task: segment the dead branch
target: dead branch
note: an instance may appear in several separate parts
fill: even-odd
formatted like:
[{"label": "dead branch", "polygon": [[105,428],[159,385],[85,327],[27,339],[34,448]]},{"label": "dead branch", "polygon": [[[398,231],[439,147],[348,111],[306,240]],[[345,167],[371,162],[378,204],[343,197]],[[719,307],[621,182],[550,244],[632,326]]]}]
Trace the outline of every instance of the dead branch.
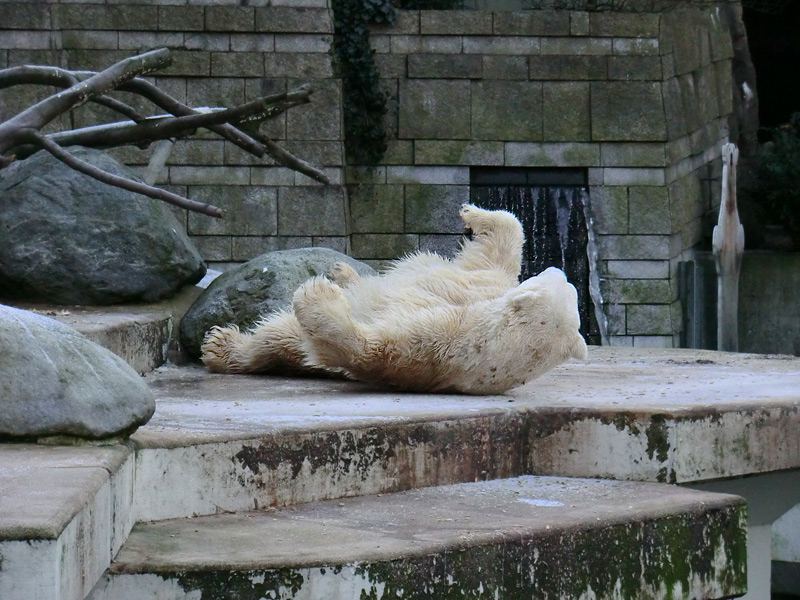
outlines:
[{"label": "dead branch", "polygon": [[[208,129],[258,157],[269,156],[279,163],[323,183],[330,183],[328,177],[320,170],[292,154],[258,132],[259,124],[309,100],[313,90],[305,85],[290,92],[263,97],[233,108],[211,109],[194,109],[178,101],[138,76],[162,68],[170,63],[169,50],[161,49],[125,59],[97,73],[89,71],[70,71],[56,67],[26,66],[0,70],[0,89],[22,84],[50,85],[65,89],[33,105],[0,125],[0,169],[43,148],[69,166],[102,182],[168,202],[187,209],[217,217],[223,216],[219,208],[190,200],[150,185],[112,175],[77,158],[65,150],[65,146],[76,145],[105,148],[129,144],[145,147],[156,141],[189,137],[202,127]],[[41,134],[40,129],[59,116],[87,102],[95,102],[127,117],[129,121],[100,125],[47,135]],[[112,90],[130,92],[142,97],[171,114],[146,118],[131,106],[107,95]],[[239,125],[254,129],[255,133],[246,133]]]}]

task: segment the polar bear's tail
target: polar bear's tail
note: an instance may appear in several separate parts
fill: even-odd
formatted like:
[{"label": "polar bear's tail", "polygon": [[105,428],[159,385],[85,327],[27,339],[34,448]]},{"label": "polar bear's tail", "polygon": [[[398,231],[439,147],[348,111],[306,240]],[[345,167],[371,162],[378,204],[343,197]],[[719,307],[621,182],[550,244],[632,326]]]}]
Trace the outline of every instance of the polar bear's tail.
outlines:
[{"label": "polar bear's tail", "polygon": [[299,324],[293,314],[287,311],[279,311],[264,319],[248,332],[241,332],[236,325],[221,327],[215,326],[207,333],[201,348],[201,359],[210,371],[225,373],[262,373],[278,371],[282,373],[308,371],[303,365],[305,356],[301,346],[301,332]]}]

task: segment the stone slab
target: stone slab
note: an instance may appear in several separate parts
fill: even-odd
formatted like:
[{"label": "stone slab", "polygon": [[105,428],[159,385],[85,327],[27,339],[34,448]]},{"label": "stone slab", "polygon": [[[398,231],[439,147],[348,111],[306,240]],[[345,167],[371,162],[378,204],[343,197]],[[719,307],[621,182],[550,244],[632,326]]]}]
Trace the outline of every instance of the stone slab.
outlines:
[{"label": "stone slab", "polygon": [[224,581],[226,589],[236,589],[248,597],[292,598],[441,597],[455,592],[469,596],[552,598],[577,597],[720,598],[743,593],[746,579],[746,520],[744,502],[735,496],[704,493],[655,484],[526,476],[512,479],[472,483],[306,505],[282,511],[267,511],[138,524],[90,600],[144,598],[143,588],[150,597],[176,598],[198,593],[204,597]]},{"label": "stone slab", "polygon": [[[564,365],[505,395],[474,397],[453,395],[403,394],[348,381],[211,374],[201,369],[162,369],[149,377],[158,407],[153,419],[130,438],[138,446],[137,519],[159,519],[300,503],[351,495],[395,492],[416,487],[516,476],[524,473],[686,483],[800,468],[800,359],[668,349],[591,347],[588,363]],[[167,490],[159,484],[165,478],[174,484]]]},{"label": "stone slab", "polygon": [[0,540],[56,539],[72,519],[96,494],[99,489],[120,466],[130,454],[131,450],[124,446],[94,447],[41,446],[30,444],[0,444]]}]

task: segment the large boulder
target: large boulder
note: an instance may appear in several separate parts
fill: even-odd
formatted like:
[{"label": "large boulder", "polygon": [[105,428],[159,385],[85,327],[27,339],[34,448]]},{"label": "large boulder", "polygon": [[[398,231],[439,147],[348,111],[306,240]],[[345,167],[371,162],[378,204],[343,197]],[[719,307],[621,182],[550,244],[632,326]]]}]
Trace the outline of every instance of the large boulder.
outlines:
[{"label": "large boulder", "polygon": [[16,438],[27,439],[54,436],[71,436],[96,439],[128,434],[149,420],[155,409],[155,402],[143,379],[122,359],[59,321],[27,311],[0,305],[0,439]]},{"label": "large boulder", "polygon": [[[0,171],[0,229],[4,238],[0,248],[0,293],[3,297],[63,304],[83,304],[98,305],[143,301],[147,302],[169,297],[182,287],[200,280],[207,270],[202,258],[169,208],[165,203],[107,185],[69,168],[44,151]],[[125,166],[101,151],[81,148],[70,148],[71,153],[105,171],[128,178],[137,179]]]},{"label": "large boulder", "polygon": [[188,356],[198,358],[204,334],[214,325],[236,324],[242,328],[248,328],[266,314],[288,306],[296,289],[312,276],[328,274],[336,262],[347,262],[362,276],[376,273],[371,267],[343,254],[327,248],[303,248],[265,253],[223,274],[213,281],[182,318],[180,325],[180,339]]}]

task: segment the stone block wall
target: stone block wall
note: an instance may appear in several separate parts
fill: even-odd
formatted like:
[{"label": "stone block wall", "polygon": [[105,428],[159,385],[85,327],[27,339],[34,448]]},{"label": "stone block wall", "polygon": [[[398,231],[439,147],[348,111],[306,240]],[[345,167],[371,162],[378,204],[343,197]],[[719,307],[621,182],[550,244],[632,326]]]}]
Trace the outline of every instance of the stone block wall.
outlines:
[{"label": "stone block wall", "polygon": [[[211,135],[176,145],[158,183],[187,196],[221,205],[229,214],[224,221],[178,211],[211,267],[224,268],[269,250],[314,245],[328,246],[376,264],[418,249],[453,253],[461,233],[456,209],[470,198],[470,167],[576,167],[586,169],[599,256],[598,269],[611,343],[641,346],[677,346],[683,317],[678,299],[677,266],[701,240],[719,196],[720,147],[727,139],[727,119],[731,109],[731,40],[714,9],[682,9],[653,14],[562,11],[400,11],[395,25],[373,28],[371,38],[384,85],[391,98],[387,120],[391,141],[383,163],[371,168],[344,166],[341,117],[341,85],[332,68],[332,18],[328,0],[173,0],[26,2],[0,1],[0,67],[31,63],[97,70],[137,52],[167,45],[173,50],[174,65],[152,77],[157,85],[190,105],[231,105],[309,81],[316,90],[313,103],[290,111],[265,126],[271,136],[296,154],[326,169],[336,185],[323,187],[292,171],[252,157]],[[42,96],[42,90],[26,87],[0,93],[0,119]],[[80,126],[108,116],[99,107],[87,106],[53,127]],[[115,152],[129,164],[143,170],[152,152],[125,148]]]},{"label": "stone block wall", "polygon": [[[324,169],[337,185],[326,187],[268,160],[258,159],[210,133],[175,145],[157,184],[188,197],[218,205],[228,213],[223,220],[177,210],[194,241],[212,267],[223,268],[269,250],[320,245],[346,250],[346,197],[342,182],[343,152],[341,114],[341,85],[333,75],[331,49],[332,17],[327,0],[252,0],[246,3],[211,0],[142,0],[114,3],[90,0],[43,2],[0,1],[0,67],[33,64],[55,65],[71,69],[100,70],[123,58],[158,47],[170,47],[173,65],[152,75],[155,85],[191,106],[231,106],[309,82],[315,89],[312,104],[294,108],[266,124],[264,131],[289,151]],[[0,92],[0,120],[46,95],[42,88],[21,86]],[[122,120],[104,109],[89,104],[54,125],[56,129]],[[143,171],[153,151],[126,147],[112,151],[129,165]],[[136,106],[157,113],[135,98],[125,97]]]},{"label": "stone block wall", "polygon": [[599,276],[611,342],[620,345],[678,346],[682,317],[678,294],[677,264],[703,238],[705,217],[718,202],[719,148],[727,139],[727,117],[731,110],[731,41],[713,10],[686,9],[654,14],[554,11],[495,12],[405,11],[392,27],[373,27],[372,40],[385,85],[394,100],[389,122],[393,140],[381,167],[370,169],[348,168],[353,253],[357,258],[381,259],[417,249],[454,250],[460,229],[455,209],[469,198],[470,166],[535,167],[578,167],[587,168],[594,228],[599,248]]}]

